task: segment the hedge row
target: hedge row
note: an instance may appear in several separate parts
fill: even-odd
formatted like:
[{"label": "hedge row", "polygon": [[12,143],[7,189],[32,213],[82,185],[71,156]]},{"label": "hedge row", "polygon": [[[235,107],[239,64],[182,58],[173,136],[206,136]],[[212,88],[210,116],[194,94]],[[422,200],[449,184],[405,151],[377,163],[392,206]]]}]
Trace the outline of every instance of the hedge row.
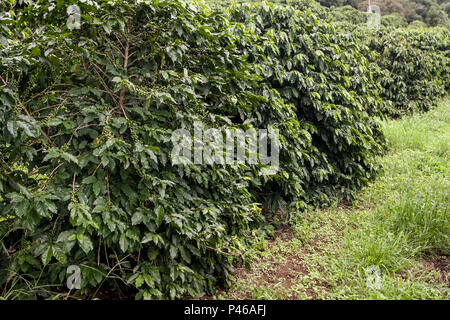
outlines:
[{"label": "hedge row", "polygon": [[[249,247],[272,230],[266,218],[281,212],[286,221],[309,204],[322,205],[344,197],[349,198],[379,172],[375,157],[383,152],[385,141],[377,119],[386,106],[380,96],[384,92],[379,82],[386,74],[373,62],[376,58],[358,38],[337,33],[334,28],[311,13],[265,3],[234,6],[226,13],[211,12],[207,7],[179,0],[121,1],[88,1],[78,3],[83,14],[80,29],[71,30],[66,26],[67,8],[61,1],[38,0],[17,11],[8,10],[0,15],[0,152],[0,286],[3,292],[18,292],[20,297],[46,296],[41,287],[51,285],[49,294],[65,290],[68,265],[81,267],[81,288],[77,293],[84,295],[106,290],[138,298],[179,298],[213,293],[215,285],[227,283],[232,265],[248,261]],[[207,128],[223,129],[231,127],[244,130],[272,127],[280,132],[280,170],[274,175],[267,175],[267,166],[259,164],[173,165],[169,156],[173,146],[171,138],[174,131],[183,127],[192,132],[196,121],[202,121]]]},{"label": "hedge row", "polygon": [[450,31],[446,29],[434,29],[415,30],[401,29],[393,31],[384,30],[371,34],[364,35],[365,41],[370,49],[376,53],[374,61],[387,73],[381,82],[383,86],[382,96],[384,101],[391,106],[383,112],[389,116],[397,117],[406,113],[427,111],[443,96],[447,94],[450,87]]}]

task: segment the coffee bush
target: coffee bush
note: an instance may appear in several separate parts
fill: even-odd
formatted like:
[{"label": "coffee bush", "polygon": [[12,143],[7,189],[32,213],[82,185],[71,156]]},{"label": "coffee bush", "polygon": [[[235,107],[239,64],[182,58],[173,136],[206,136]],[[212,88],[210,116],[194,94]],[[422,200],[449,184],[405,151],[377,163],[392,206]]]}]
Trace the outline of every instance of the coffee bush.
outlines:
[{"label": "coffee bush", "polygon": [[[378,78],[382,76],[381,70],[366,57],[371,54],[358,38],[337,33],[335,29],[312,13],[265,3],[232,7],[227,13],[214,12],[201,4],[178,0],[118,1],[80,1],[79,28],[67,24],[67,6],[59,0],[38,0],[1,14],[0,35],[0,242],[2,250],[0,262],[0,287],[5,291],[19,287],[19,297],[43,297],[66,290],[67,267],[77,265],[81,272],[81,287],[77,294],[87,297],[108,291],[140,299],[196,297],[213,293],[217,284],[226,284],[233,265],[248,262],[250,247],[273,229],[268,223],[280,211],[287,220],[309,204],[322,205],[344,197],[349,198],[379,172],[374,158],[383,151],[384,139],[377,119],[383,109]],[[173,133],[180,128],[194,133],[196,121],[219,131],[229,127],[242,130],[276,128],[279,132],[280,164],[276,174],[267,174],[269,167],[260,163],[230,164],[174,164],[171,157]]]}]

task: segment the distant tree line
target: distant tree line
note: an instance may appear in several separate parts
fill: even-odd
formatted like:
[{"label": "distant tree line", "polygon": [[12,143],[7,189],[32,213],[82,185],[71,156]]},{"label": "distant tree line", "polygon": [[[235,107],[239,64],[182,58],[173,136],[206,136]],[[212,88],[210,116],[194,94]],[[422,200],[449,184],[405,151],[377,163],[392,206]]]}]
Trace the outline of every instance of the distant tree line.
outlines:
[{"label": "distant tree line", "polygon": [[[405,18],[408,23],[415,21],[423,22],[431,26],[444,25],[448,26],[450,11],[450,2],[447,0],[371,0],[371,4],[379,6],[381,10],[382,15],[386,15],[397,14],[401,17]],[[369,0],[315,0],[324,6],[329,7],[351,6],[360,10],[367,11]]]}]

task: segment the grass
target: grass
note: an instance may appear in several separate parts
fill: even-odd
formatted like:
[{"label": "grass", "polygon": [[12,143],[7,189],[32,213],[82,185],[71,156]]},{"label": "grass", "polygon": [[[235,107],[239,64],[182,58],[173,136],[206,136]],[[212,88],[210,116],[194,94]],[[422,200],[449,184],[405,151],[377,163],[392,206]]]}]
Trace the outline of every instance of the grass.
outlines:
[{"label": "grass", "polygon": [[442,100],[437,108],[427,113],[405,117],[400,120],[384,122],[384,130],[389,141],[390,153],[379,159],[384,169],[383,174],[359,195],[357,201],[350,206],[337,205],[325,210],[312,210],[301,214],[301,221],[290,228],[278,232],[273,240],[265,242],[264,248],[255,259],[250,270],[236,269],[234,285],[227,291],[218,292],[214,299],[449,299],[450,243],[449,184],[450,170],[450,98]]}]

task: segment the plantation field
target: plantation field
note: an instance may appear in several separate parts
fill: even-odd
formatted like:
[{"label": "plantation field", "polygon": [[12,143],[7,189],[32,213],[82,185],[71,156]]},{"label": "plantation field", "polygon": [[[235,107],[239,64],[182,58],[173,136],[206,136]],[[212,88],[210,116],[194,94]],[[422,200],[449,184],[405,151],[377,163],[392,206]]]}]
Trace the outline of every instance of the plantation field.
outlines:
[{"label": "plantation field", "polygon": [[[450,239],[450,97],[440,103],[437,109],[424,114],[407,117],[397,121],[387,120],[383,125],[391,150],[388,154],[380,159],[384,169],[383,174],[358,195],[358,200],[352,205],[338,204],[325,210],[312,210],[302,214],[301,220],[291,228],[279,231],[274,239],[261,244],[264,248],[252,264],[252,270],[236,269],[234,284],[230,290],[216,295],[216,299],[450,299],[449,283],[450,261],[449,257]],[[371,272],[370,265],[380,268],[381,279],[378,288],[370,289],[367,284]]]},{"label": "plantation field", "polygon": [[389,12],[376,24],[367,23],[378,14],[364,12],[364,1],[343,1],[336,7],[325,1],[305,0],[256,1],[180,0],[92,0],[86,1],[36,0],[0,0],[0,299],[134,299],[138,300],[199,298],[312,299],[448,299],[449,216],[449,146],[450,32],[445,5],[432,0],[419,17],[413,12]]}]

